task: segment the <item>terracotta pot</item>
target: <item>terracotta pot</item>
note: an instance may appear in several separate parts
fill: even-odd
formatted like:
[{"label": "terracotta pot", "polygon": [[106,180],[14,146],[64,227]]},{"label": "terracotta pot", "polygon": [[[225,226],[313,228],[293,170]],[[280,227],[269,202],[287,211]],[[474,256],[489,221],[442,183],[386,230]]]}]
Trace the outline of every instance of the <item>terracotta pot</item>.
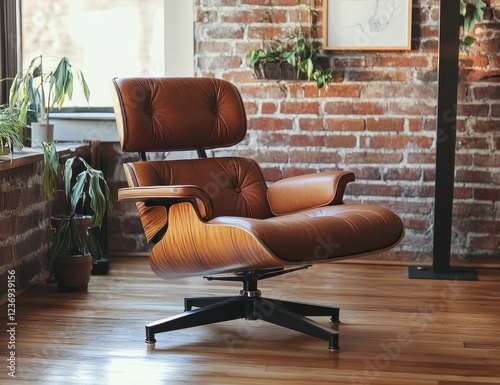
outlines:
[{"label": "terracotta pot", "polygon": [[[78,214],[77,217],[77,224],[78,230],[82,239],[84,240],[88,237],[86,232],[91,220],[92,220],[92,216],[88,215]],[[60,223],[64,218],[69,218],[66,216],[52,216],[51,219],[51,225],[54,229],[58,227]]]},{"label": "terracotta pot", "polygon": [[[59,258],[54,265],[54,276],[55,280],[58,284],[58,291],[61,292],[87,291],[92,268],[92,262],[93,260],[89,253],[88,255],[69,255]],[[83,240],[87,238],[86,230],[93,216],[83,215],[78,215],[78,229]],[[63,218],[53,216],[51,219],[53,228],[59,226],[60,222]]]},{"label": "terracotta pot", "polygon": [[64,292],[87,291],[92,268],[92,257],[89,255],[69,255],[59,259],[54,266],[54,272],[55,278],[58,283],[58,292]]}]

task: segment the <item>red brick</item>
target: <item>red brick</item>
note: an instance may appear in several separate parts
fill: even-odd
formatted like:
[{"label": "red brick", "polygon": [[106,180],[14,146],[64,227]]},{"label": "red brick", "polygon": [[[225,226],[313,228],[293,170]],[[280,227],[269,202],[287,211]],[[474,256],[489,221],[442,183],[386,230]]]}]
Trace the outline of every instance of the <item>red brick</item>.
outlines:
[{"label": "red brick", "polygon": [[[270,14],[266,13],[266,12],[259,9],[244,10],[240,10],[236,13],[233,8],[232,10],[220,11],[219,14],[220,20],[225,23],[240,23],[242,24],[247,23],[264,22],[266,17],[269,18]],[[273,12],[272,14],[274,18],[273,22],[277,23],[281,23],[285,22],[285,12]]]},{"label": "red brick", "polygon": [[370,136],[362,137],[360,141],[361,147],[372,148],[372,149],[381,148],[388,148],[395,149],[409,147],[426,148],[430,148],[432,144],[432,139],[427,137],[421,137],[411,136],[411,137],[399,135],[394,135],[390,136]]},{"label": "red brick", "polygon": [[391,197],[397,197],[401,196],[403,191],[401,186],[390,185],[384,184],[367,184],[355,183],[351,183],[347,185],[346,194],[353,195],[380,196]]},{"label": "red brick", "polygon": [[500,190],[497,186],[497,188],[478,188],[474,189],[474,198],[478,200],[497,202],[500,200]]},{"label": "red brick", "polygon": [[342,160],[339,154],[334,152],[318,151],[306,151],[290,150],[290,163],[310,163],[314,164],[319,163],[338,163]]},{"label": "red brick", "polygon": [[473,165],[473,155],[469,154],[467,154],[457,153],[455,159],[455,165],[457,168],[460,167],[469,167]]},{"label": "red brick", "polygon": [[500,154],[491,155],[477,154],[474,157],[474,163],[473,161],[474,166],[481,167],[491,167],[500,168]]},{"label": "red brick", "polygon": [[13,256],[13,245],[11,244],[7,244],[1,245],[0,243],[0,266],[2,266],[11,265],[14,259]]},{"label": "red brick", "polygon": [[411,84],[411,85],[393,83],[389,84],[382,84],[375,82],[376,83],[366,85],[362,89],[361,95],[365,98],[392,98],[397,95],[398,98],[419,99],[427,99],[431,98],[435,99],[437,96],[437,87],[430,87],[426,84],[420,85]]},{"label": "red brick", "polygon": [[329,88],[327,92],[324,96],[333,97],[338,97],[359,98],[360,96],[360,86],[356,84],[332,84]]},{"label": "red brick", "polygon": [[475,202],[471,204],[467,203],[460,203],[456,202],[453,207],[453,215],[459,217],[463,217],[470,218],[474,217],[479,218],[491,218],[493,213],[491,209],[491,204]]},{"label": "red brick", "polygon": [[258,147],[266,147],[270,146],[275,147],[287,147],[291,145],[291,138],[288,134],[276,133],[269,131],[259,132],[257,139],[257,143]]},{"label": "red brick", "polygon": [[493,117],[500,118],[500,104],[491,104],[491,116]]},{"label": "red brick", "polygon": [[405,197],[414,198],[429,198],[434,197],[435,193],[435,190],[434,185],[413,185],[407,184],[402,186],[403,192],[404,190],[404,195]]},{"label": "red brick", "polygon": [[404,131],[405,119],[403,118],[368,118],[366,121],[366,129],[369,131]]},{"label": "red brick", "polygon": [[276,104],[273,103],[263,102],[261,108],[261,113],[266,115],[275,113],[277,111],[277,107]]},{"label": "red brick", "polygon": [[[277,37],[283,39],[290,35],[293,30],[284,26],[277,26],[264,23],[261,25],[253,25],[248,28],[248,39],[260,40],[268,38],[272,38]],[[230,31],[224,36],[226,37],[231,36],[231,38],[239,38],[239,36],[233,36]],[[253,47],[255,49],[260,48],[261,45]]]},{"label": "red brick", "polygon": [[350,153],[346,155],[346,163],[349,164],[363,163],[390,164],[398,164],[402,162],[403,158],[402,154],[388,154],[377,152],[363,152],[361,153]]},{"label": "red brick", "polygon": [[293,126],[293,122],[292,119],[277,118],[269,117],[263,117],[259,118],[253,118],[249,120],[249,129],[270,131],[271,130],[291,130]]},{"label": "red brick", "polygon": [[322,119],[314,118],[300,118],[299,120],[299,124],[300,130],[305,131],[323,131],[324,127],[323,126],[323,121]]},{"label": "red brick", "polygon": [[435,181],[436,172],[434,167],[431,169],[424,169],[423,172],[423,180],[426,181]]},{"label": "red brick", "polygon": [[336,135],[332,136],[328,136],[326,139],[326,146],[330,148],[351,148],[356,147],[357,143],[357,138],[353,135]]},{"label": "red brick", "polygon": [[285,178],[302,175],[313,173],[318,171],[314,169],[297,168],[291,167],[287,167],[283,169],[283,178]]},{"label": "red brick", "polygon": [[241,67],[242,58],[237,56],[219,56],[215,57],[208,57],[198,58],[198,65],[206,69],[217,69],[222,67],[227,68],[237,68]]},{"label": "red brick", "polygon": [[403,220],[404,226],[406,230],[429,230],[431,227],[431,222],[429,219],[407,218],[403,218]]},{"label": "red brick", "polygon": [[435,115],[437,112],[437,106],[436,102],[429,103],[413,101],[409,101],[405,102],[389,102],[387,109],[387,113],[401,115],[410,115],[414,116],[431,115]]},{"label": "red brick", "polygon": [[325,103],[325,111],[327,114],[338,115],[382,115],[386,113],[386,109],[383,102],[378,101],[370,102],[360,102],[329,102]]},{"label": "red brick", "polygon": [[330,131],[361,131],[365,130],[365,120],[357,118],[353,119],[347,118],[342,118],[331,118],[327,119],[327,129]]},{"label": "red brick", "polygon": [[500,100],[500,93],[499,86],[496,84],[492,85],[484,86],[476,86],[474,87],[472,92],[473,92],[474,99],[478,101],[483,100],[489,101],[496,100]]},{"label": "red brick", "polygon": [[245,110],[248,116],[249,115],[253,115],[257,113],[258,111],[257,103],[248,101],[244,103]]},{"label": "red brick", "polygon": [[493,251],[496,256],[500,255],[500,236],[470,236],[470,247],[476,250]]},{"label": "red brick", "polygon": [[479,120],[479,119],[472,123],[472,130],[477,133],[483,133],[500,132],[500,119],[498,120]]},{"label": "red brick", "polygon": [[262,171],[264,175],[265,180],[271,182],[272,182],[282,179],[281,172],[278,167],[274,167],[272,168],[263,168]]},{"label": "red brick", "polygon": [[416,118],[414,119],[408,119],[409,124],[408,122],[409,130],[411,132],[415,132],[422,131],[423,129],[422,119]]},{"label": "red brick", "polygon": [[364,70],[366,71],[359,70],[347,72],[346,77],[349,81],[359,82],[374,81],[386,81],[403,82],[412,80],[412,75],[411,71],[399,70],[386,71],[370,70]]},{"label": "red brick", "polygon": [[429,67],[429,60],[428,56],[424,55],[407,55],[403,56],[399,55],[394,55],[392,56],[376,56],[376,60],[369,64],[375,67],[377,66],[398,68],[407,67],[411,68],[420,67]]},{"label": "red brick", "polygon": [[466,187],[455,187],[453,196],[455,200],[466,199],[471,199],[473,198],[473,194],[474,192],[472,188]]},{"label": "red brick", "polygon": [[457,138],[456,146],[457,150],[468,149],[488,149],[489,147],[489,139],[487,138],[473,137],[461,137]]},{"label": "red brick", "polygon": [[236,25],[226,24],[222,25],[219,23],[204,23],[204,34],[207,38],[212,39],[227,39],[228,35],[233,39],[242,39],[244,36],[244,29],[240,25]]},{"label": "red brick", "polygon": [[382,180],[381,176],[380,171],[378,167],[363,166],[364,167],[355,167],[347,166],[346,170],[348,170],[354,172],[357,181],[364,180]]},{"label": "red brick", "polygon": [[289,155],[287,151],[269,150],[265,151],[258,150],[253,152],[248,153],[243,151],[242,156],[247,157],[254,159],[259,163],[288,163]]},{"label": "red brick", "polygon": [[469,232],[489,234],[500,234],[500,222],[493,221],[489,220],[483,220],[477,219],[471,220],[467,220],[463,218],[459,221],[455,221],[454,225],[456,229],[462,232]]},{"label": "red brick", "polygon": [[268,82],[256,81],[252,84],[239,86],[238,88],[242,96],[244,103],[248,100],[257,100],[266,99],[279,100],[283,98],[284,94],[282,89],[274,82]]},{"label": "red brick", "polygon": [[297,147],[318,147],[322,148],[327,146],[326,142],[327,138],[322,135],[291,135],[290,138],[290,146]]},{"label": "red brick", "polygon": [[226,80],[232,83],[243,83],[251,81],[253,81],[254,78],[252,70],[248,70],[244,69],[246,70],[235,70],[230,72],[226,72],[226,73],[222,75],[222,79]]},{"label": "red brick", "polygon": [[383,177],[384,180],[408,180],[413,181],[420,180],[422,176],[422,169],[413,169],[404,167],[403,169],[399,168],[390,168],[385,171]]},{"label": "red brick", "polygon": [[319,102],[291,101],[285,101],[281,103],[280,112],[284,114],[318,114],[319,110]]}]

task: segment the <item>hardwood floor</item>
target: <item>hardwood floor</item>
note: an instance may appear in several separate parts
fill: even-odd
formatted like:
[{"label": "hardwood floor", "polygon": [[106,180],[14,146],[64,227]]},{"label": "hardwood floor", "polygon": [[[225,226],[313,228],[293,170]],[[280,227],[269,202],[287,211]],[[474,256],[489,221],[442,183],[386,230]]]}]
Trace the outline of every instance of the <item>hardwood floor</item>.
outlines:
[{"label": "hardwood floor", "polygon": [[[1,342],[2,361],[0,383],[51,384],[280,384],[297,385],[310,384],[439,385],[500,384],[500,269],[478,269],[479,282],[408,279],[406,266],[367,265],[358,263],[340,263],[320,266],[260,282],[262,296],[341,306],[341,324],[332,326],[340,331],[340,352],[330,352],[326,341],[260,321],[241,320],[158,334],[156,346],[144,344],[144,324],[183,312],[183,296],[239,294],[240,286],[236,283],[209,282],[199,278],[165,281],[158,278],[151,272],[146,258],[114,258],[108,276],[92,276],[88,293],[69,294],[56,292],[55,285],[41,284],[16,298],[15,381],[9,377],[7,341]],[[5,328],[7,323],[7,308],[5,304],[1,309]],[[319,322],[329,326],[329,317],[313,317]]]}]

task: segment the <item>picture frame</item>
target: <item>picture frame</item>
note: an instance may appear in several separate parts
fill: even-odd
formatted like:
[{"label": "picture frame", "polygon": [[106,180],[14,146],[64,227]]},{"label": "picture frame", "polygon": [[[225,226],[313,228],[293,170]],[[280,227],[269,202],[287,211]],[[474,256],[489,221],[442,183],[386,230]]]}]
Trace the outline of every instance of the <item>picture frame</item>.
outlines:
[{"label": "picture frame", "polygon": [[323,29],[323,50],[411,50],[411,24],[412,0],[323,0],[323,7],[324,24]]}]

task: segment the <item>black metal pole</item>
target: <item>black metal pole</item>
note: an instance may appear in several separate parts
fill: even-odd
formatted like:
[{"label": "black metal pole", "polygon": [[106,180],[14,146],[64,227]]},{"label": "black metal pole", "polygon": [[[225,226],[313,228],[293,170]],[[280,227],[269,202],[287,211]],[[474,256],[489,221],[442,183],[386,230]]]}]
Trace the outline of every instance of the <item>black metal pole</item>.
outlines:
[{"label": "black metal pole", "polygon": [[451,236],[454,180],[456,133],[456,116],[458,76],[459,34],[459,1],[441,0],[440,8],[439,48],[438,71],[438,92],[436,162],[435,200],[434,223],[433,258],[433,270],[438,273],[446,273],[450,267]]},{"label": "black metal pole", "polygon": [[450,262],[452,227],[456,135],[457,107],[458,70],[459,60],[459,33],[460,21],[459,12],[460,2],[456,0],[441,0],[440,5],[439,40],[438,75],[437,133],[436,156],[436,171],[435,194],[433,250],[433,263],[432,268],[416,266],[410,266],[409,273],[410,278],[462,279],[471,280],[477,279],[475,272],[465,269],[450,269]]}]

